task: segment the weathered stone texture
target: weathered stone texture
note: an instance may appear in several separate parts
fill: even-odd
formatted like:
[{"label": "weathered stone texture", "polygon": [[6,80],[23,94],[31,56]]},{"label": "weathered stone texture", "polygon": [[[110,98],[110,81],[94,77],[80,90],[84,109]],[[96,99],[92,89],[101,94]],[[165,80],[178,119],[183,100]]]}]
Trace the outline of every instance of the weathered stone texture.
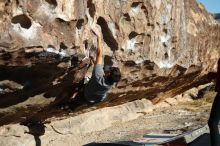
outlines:
[{"label": "weathered stone texture", "polygon": [[[206,11],[202,5],[193,0],[30,0],[7,0],[0,3],[0,81],[10,80],[17,83],[24,88],[15,90],[17,91],[6,93],[11,86],[0,86],[3,94],[0,99],[0,114],[4,115],[2,124],[9,123],[12,121],[4,122],[11,117],[14,113],[6,109],[9,107],[16,111],[23,108],[28,111],[32,108],[36,113],[40,109],[54,100],[65,87],[78,82],[83,79],[86,69],[83,65],[83,58],[88,57],[94,57],[95,52],[97,45],[97,37],[91,30],[100,25],[103,36],[104,44],[105,65],[119,66],[122,72],[123,78],[117,85],[109,96],[109,100],[97,107],[110,106],[127,102],[143,98],[147,98],[156,102],[166,98],[174,96],[196,85],[207,82],[205,76],[208,72],[216,69],[216,63],[219,57],[220,37],[220,27]],[[31,97],[39,97],[36,95],[43,95],[40,106],[34,107],[39,103],[26,101]],[[16,117],[25,117],[29,114],[27,113],[18,114]]]}]

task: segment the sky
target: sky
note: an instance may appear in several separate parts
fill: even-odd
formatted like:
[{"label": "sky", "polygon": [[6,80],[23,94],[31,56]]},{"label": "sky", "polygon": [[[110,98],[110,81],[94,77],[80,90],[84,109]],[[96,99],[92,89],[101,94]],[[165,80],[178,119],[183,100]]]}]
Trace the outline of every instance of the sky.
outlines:
[{"label": "sky", "polygon": [[220,13],[220,0],[198,0],[196,1],[203,3],[201,4],[205,5],[206,8],[209,12],[214,13]]}]

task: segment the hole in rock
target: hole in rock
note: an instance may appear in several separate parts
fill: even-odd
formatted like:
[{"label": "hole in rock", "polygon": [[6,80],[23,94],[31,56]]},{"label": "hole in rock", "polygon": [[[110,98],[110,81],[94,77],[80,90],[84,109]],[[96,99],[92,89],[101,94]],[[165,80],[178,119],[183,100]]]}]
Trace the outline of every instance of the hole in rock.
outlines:
[{"label": "hole in rock", "polygon": [[175,43],[178,41],[178,37],[177,36],[173,36],[172,39],[173,40],[170,42]]},{"label": "hole in rock", "polygon": [[88,41],[86,40],[83,42],[85,46],[85,49],[88,49]]},{"label": "hole in rock", "polygon": [[118,44],[116,40],[115,40],[111,31],[109,28],[107,23],[103,17],[99,17],[97,21],[97,24],[100,25],[102,31],[103,37],[104,40],[106,44],[110,47],[112,51],[114,51],[118,50]]},{"label": "hole in rock", "polygon": [[128,35],[130,36],[128,36],[130,40],[136,37],[138,34],[138,33],[133,31]]},{"label": "hole in rock", "polygon": [[6,6],[8,6],[11,1],[10,0],[6,0],[5,5]]},{"label": "hole in rock", "polygon": [[44,0],[47,2],[52,5],[56,7],[58,5],[56,0]]},{"label": "hole in rock", "polygon": [[164,27],[163,32],[167,34],[168,33],[168,29],[166,27],[165,29]]},{"label": "hole in rock", "polygon": [[52,45],[48,45],[48,48],[56,48]]},{"label": "hole in rock", "polygon": [[150,38],[151,38],[151,34],[147,34],[146,36]]},{"label": "hole in rock", "polygon": [[87,4],[87,8],[89,8],[89,13],[92,18],[94,18],[96,10],[95,6],[92,2],[92,0],[88,0]]},{"label": "hole in rock", "polygon": [[23,15],[18,15],[12,18],[11,22],[15,24],[19,23],[21,26],[22,27],[26,29],[29,29],[31,27],[32,23],[30,19],[30,17],[29,19],[26,15],[22,14]]},{"label": "hole in rock", "polygon": [[145,16],[148,20],[149,18],[149,14],[147,9],[146,6],[142,5],[141,8],[145,14]]},{"label": "hole in rock", "polygon": [[163,41],[163,45],[166,49],[167,45],[165,42],[164,43]]},{"label": "hole in rock", "polygon": [[167,51],[164,55],[165,59],[169,59],[167,58],[169,57]]},{"label": "hole in rock", "polygon": [[127,13],[125,14],[124,15],[126,21],[131,21],[131,19],[128,13]]},{"label": "hole in rock", "polygon": [[56,18],[56,20],[62,23],[65,23],[66,21],[60,18]]},{"label": "hole in rock", "polygon": [[136,7],[143,2],[133,2],[131,6],[132,7]]},{"label": "hole in rock", "polygon": [[120,29],[118,24],[116,23],[115,22],[115,27],[118,31]]},{"label": "hole in rock", "polygon": [[144,12],[148,13],[147,10],[147,9],[143,4],[141,7],[142,10],[143,8]]},{"label": "hole in rock", "polygon": [[16,0],[16,4],[18,7],[19,3],[19,0]]},{"label": "hole in rock", "polygon": [[124,65],[128,67],[132,67],[137,65],[136,64],[135,61],[131,60],[127,60],[129,61],[126,61]]},{"label": "hole in rock", "polygon": [[76,24],[77,29],[81,29],[83,25],[84,21],[84,19],[79,19]]},{"label": "hole in rock", "polygon": [[60,18],[56,18],[56,20],[55,18],[56,22],[68,25],[70,25],[70,22],[68,21],[66,21]]},{"label": "hole in rock", "polygon": [[60,44],[60,49],[62,49],[66,50],[68,48],[62,41]]},{"label": "hole in rock", "polygon": [[155,63],[154,63],[149,60],[146,60],[142,63],[144,63],[145,68],[149,70],[153,70],[154,68]]},{"label": "hole in rock", "polygon": [[56,18],[55,21],[56,22],[62,25],[70,26],[70,21],[65,21],[65,20],[60,18]]},{"label": "hole in rock", "polygon": [[148,26],[153,26],[155,25],[148,22],[147,25]]}]

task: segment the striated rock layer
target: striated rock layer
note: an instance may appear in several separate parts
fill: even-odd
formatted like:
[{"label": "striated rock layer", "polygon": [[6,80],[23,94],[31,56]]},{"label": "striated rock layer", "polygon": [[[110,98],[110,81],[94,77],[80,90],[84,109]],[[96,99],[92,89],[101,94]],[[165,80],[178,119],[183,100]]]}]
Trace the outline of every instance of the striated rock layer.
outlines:
[{"label": "striated rock layer", "polygon": [[[172,97],[202,83],[210,82],[205,78],[207,73],[216,69],[216,63],[219,57],[220,35],[220,27],[207,12],[202,5],[193,0],[100,0],[6,0],[0,2],[0,94],[0,125],[16,122],[21,122],[31,115],[37,115],[43,118],[64,113],[53,107],[62,101],[59,96],[62,91],[66,91],[69,96],[78,91],[80,82],[84,77],[87,71],[86,63],[84,61],[85,57],[94,57],[97,45],[97,37],[91,30],[95,27],[100,26],[102,31],[104,43],[104,55],[105,65],[112,66],[117,66],[121,69],[123,78],[110,93],[107,101],[94,107],[97,108],[116,105],[135,100],[145,98],[149,99],[156,103],[168,97]],[[87,106],[81,106],[78,113],[87,112]],[[91,74],[91,67],[87,72]]]}]

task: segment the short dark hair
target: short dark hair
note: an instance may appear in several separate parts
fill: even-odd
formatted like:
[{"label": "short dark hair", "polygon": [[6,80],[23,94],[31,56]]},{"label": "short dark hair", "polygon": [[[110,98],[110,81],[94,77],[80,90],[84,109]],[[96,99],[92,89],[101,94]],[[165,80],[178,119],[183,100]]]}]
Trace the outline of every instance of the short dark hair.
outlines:
[{"label": "short dark hair", "polygon": [[115,67],[111,67],[110,70],[110,76],[109,77],[111,82],[119,82],[121,78],[121,73],[119,69],[120,68]]}]

